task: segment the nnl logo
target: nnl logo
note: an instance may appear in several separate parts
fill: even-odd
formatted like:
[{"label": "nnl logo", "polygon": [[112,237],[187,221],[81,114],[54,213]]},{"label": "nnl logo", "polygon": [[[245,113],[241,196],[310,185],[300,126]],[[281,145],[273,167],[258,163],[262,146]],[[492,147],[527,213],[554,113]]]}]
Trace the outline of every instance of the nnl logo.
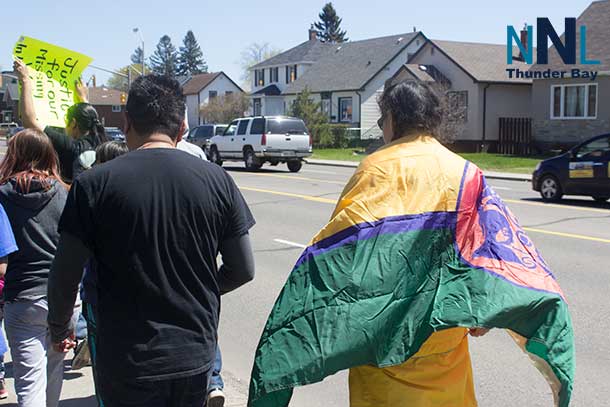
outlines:
[{"label": "nnl logo", "polygon": [[[537,31],[536,62],[539,64],[548,64],[548,39],[550,39],[559,55],[565,64],[576,64],[576,18],[565,18],[565,35],[563,43],[548,18],[539,17],[537,20]],[[515,41],[524,59],[527,64],[533,64],[533,26],[527,25],[527,43],[525,44],[521,41],[514,27],[510,24],[507,28],[507,64],[512,64],[513,60],[513,40]],[[586,26],[580,25],[580,64],[589,65],[600,64],[600,60],[587,60],[586,55]]]}]

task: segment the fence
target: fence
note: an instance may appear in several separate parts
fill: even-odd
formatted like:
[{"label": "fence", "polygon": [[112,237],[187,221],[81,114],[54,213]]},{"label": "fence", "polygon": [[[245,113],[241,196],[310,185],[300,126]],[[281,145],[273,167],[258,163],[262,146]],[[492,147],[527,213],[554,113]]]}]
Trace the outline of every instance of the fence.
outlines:
[{"label": "fence", "polygon": [[533,152],[532,133],[532,118],[499,118],[499,130],[498,153],[509,155],[529,155]]}]

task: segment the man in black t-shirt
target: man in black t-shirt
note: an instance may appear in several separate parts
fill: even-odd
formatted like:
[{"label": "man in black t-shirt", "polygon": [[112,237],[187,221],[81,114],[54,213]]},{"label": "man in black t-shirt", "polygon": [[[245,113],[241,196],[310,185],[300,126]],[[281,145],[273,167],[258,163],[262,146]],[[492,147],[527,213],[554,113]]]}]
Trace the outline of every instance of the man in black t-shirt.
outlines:
[{"label": "man in black t-shirt", "polygon": [[[98,263],[98,345],[96,361],[99,392],[105,406],[205,406],[207,385],[214,360],[221,295],[253,279],[254,269],[248,231],[254,224],[254,220],[242,196],[230,176],[221,168],[174,148],[183,133],[184,98],[177,80],[149,74],[136,80],[130,89],[126,111],[127,143],[131,152],[87,171],[74,181],[60,223],[61,238],[49,280],[49,323],[52,339],[58,349],[66,349],[73,345],[70,336],[70,315],[85,261],[92,255]],[[220,251],[224,264],[218,270],[216,258]]]}]

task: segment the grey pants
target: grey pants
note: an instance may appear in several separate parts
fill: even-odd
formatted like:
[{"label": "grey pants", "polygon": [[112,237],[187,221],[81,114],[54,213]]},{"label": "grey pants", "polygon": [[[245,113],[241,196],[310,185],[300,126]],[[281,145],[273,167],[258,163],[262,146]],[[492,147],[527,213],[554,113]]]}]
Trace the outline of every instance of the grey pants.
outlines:
[{"label": "grey pants", "polygon": [[35,300],[22,300],[11,302],[5,304],[5,328],[13,362],[13,367],[15,383],[15,389],[19,407],[57,407],[58,405],[62,386],[64,353],[56,352],[52,347],[47,322],[48,306],[46,297]]}]

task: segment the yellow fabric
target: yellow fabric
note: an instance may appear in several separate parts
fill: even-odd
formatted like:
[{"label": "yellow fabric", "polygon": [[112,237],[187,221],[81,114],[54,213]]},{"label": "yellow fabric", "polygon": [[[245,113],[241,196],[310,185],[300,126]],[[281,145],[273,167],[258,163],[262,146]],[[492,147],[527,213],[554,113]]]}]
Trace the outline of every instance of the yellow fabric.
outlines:
[{"label": "yellow fabric", "polygon": [[402,138],[384,147],[368,157],[362,162],[346,186],[331,219],[333,219],[309,244],[313,244],[353,225],[366,222],[373,222],[386,217],[416,214],[438,211],[455,211],[465,160],[449,151],[431,136],[421,135]]},{"label": "yellow fabric", "polygon": [[349,379],[350,399],[350,407],[396,407],[400,406],[411,407],[477,407],[474,388],[471,363],[468,348],[467,330],[463,328],[454,328],[433,333],[417,353],[403,364],[385,368],[379,368],[372,366],[362,366],[350,369]]}]

